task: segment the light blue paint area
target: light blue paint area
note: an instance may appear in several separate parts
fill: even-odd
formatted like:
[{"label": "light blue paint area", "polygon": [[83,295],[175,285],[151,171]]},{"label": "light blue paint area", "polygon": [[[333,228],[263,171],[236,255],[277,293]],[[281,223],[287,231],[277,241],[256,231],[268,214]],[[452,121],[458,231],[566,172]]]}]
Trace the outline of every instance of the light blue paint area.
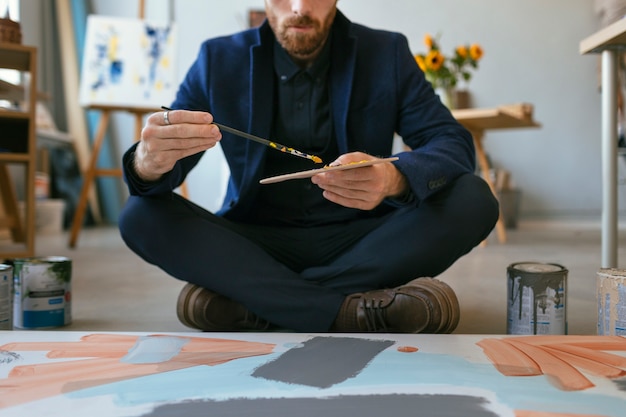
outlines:
[{"label": "light blue paint area", "polygon": [[304,346],[304,342],[289,342],[282,344],[286,351],[287,350],[295,348],[300,348]]},{"label": "light blue paint area", "polygon": [[132,407],[140,405],[177,402],[187,399],[207,399],[220,400],[244,397],[263,398],[273,393],[279,393],[286,396],[303,395],[322,392],[318,389],[299,386],[256,378],[251,376],[254,369],[276,358],[275,354],[256,357],[237,359],[216,366],[196,366],[189,368],[152,375],[81,390],[66,394],[69,398],[83,399],[101,396],[114,396],[114,403],[119,407]]},{"label": "light blue paint area", "polygon": [[120,361],[124,363],[138,364],[159,363],[168,361],[178,355],[180,351],[189,341],[189,339],[177,337],[161,336],[143,336],[138,338],[135,344]]},{"label": "light blue paint area", "polygon": [[363,387],[367,385],[380,385],[385,383],[397,385],[435,385],[476,388],[493,392],[501,403],[518,410],[536,410],[551,412],[600,415],[615,417],[626,417],[623,399],[601,394],[596,394],[585,391],[563,391],[552,385],[546,376],[524,377],[503,376],[492,364],[473,363],[453,355],[413,352],[408,359],[406,353],[396,351],[391,348],[380,355],[360,374],[358,379],[347,380],[337,387]]},{"label": "light blue paint area", "polygon": [[[222,400],[238,398],[283,398],[318,397],[376,393],[389,393],[393,388],[403,393],[420,393],[431,390],[433,386],[441,386],[442,391],[451,390],[458,394],[465,387],[472,394],[479,390],[492,393],[499,403],[512,409],[581,414],[603,415],[609,417],[626,417],[623,400],[605,395],[591,393],[587,391],[565,392],[551,385],[545,377],[506,377],[499,373],[492,364],[473,363],[456,356],[416,352],[410,354],[398,352],[393,347],[378,355],[358,376],[327,389],[322,389],[267,380],[250,376],[256,368],[277,358],[281,353],[234,360],[217,366],[196,366],[191,368],[148,376],[87,389],[67,394],[69,398],[88,398],[100,396],[112,396],[116,405],[121,408],[141,405],[173,403],[191,399]],[[341,358],[337,358],[337,366],[341,366]]]}]

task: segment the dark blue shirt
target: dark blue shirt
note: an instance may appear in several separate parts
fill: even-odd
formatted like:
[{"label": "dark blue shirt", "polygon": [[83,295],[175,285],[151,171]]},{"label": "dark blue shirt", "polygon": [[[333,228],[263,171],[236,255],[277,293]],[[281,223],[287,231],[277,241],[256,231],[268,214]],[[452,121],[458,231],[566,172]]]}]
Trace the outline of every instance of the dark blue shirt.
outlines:
[{"label": "dark blue shirt", "polygon": [[[330,41],[328,41],[314,63],[309,68],[302,68],[295,63],[284,49],[276,42],[274,49],[274,66],[276,81],[273,133],[272,137],[276,142],[322,158],[324,164],[328,164],[340,156],[332,124],[328,80],[330,61]],[[346,208],[326,200],[322,195],[322,189],[311,183],[311,179],[299,179],[261,186],[259,195],[255,223],[296,226],[309,226],[332,223],[352,219],[358,215],[356,210]],[[312,161],[269,149],[267,156],[263,177],[278,175],[303,170],[319,168],[323,166]]]}]

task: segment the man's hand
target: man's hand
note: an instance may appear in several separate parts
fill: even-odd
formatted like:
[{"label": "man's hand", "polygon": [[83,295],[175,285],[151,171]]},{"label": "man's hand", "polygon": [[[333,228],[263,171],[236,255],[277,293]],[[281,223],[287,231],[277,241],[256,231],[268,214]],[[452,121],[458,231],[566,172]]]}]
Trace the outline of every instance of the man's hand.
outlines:
[{"label": "man's hand", "polygon": [[[318,174],[312,177],[311,181],[324,190],[323,195],[328,200],[346,207],[364,210],[371,210],[378,206],[385,198],[401,196],[408,188],[408,183],[406,179],[390,161],[378,164],[347,170],[332,171]],[[367,154],[359,152],[355,152],[341,156],[330,165],[348,164],[365,160],[378,159]]]},{"label": "man's hand", "polygon": [[144,180],[149,181],[157,180],[165,173],[169,172],[178,160],[213,147],[221,140],[221,133],[218,127],[212,124],[214,118],[210,113],[184,110],[173,110],[168,112],[166,120],[163,112],[158,112],[149,116],[142,132],[140,141],[135,152],[135,170],[138,176]]}]

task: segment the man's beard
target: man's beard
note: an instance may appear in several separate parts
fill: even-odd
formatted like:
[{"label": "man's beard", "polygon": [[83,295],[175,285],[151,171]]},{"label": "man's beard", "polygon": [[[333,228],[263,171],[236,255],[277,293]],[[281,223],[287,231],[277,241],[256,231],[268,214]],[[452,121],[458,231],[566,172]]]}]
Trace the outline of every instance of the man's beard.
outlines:
[{"label": "man's beard", "polygon": [[[279,28],[274,16],[269,16],[269,21],[275,32],[278,40],[281,45],[290,55],[298,57],[307,57],[319,50],[327,38],[337,10],[333,10],[327,17],[325,21],[321,23],[308,16],[303,16],[288,18]],[[293,33],[289,33],[289,28],[293,26],[302,26],[300,25],[312,26],[314,30],[313,34]]]}]

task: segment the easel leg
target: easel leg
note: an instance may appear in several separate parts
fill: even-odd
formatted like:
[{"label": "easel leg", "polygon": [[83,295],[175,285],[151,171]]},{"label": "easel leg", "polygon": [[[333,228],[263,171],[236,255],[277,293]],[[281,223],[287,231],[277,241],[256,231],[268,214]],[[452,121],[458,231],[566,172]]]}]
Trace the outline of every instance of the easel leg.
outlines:
[{"label": "easel leg", "polygon": [[3,205],[5,217],[7,217],[12,238],[14,242],[25,242],[26,240],[25,232],[22,221],[19,214],[19,208],[17,202],[16,192],[12,183],[7,165],[3,163],[4,164],[0,164],[0,201]]},{"label": "easel leg", "polygon": [[182,196],[186,199],[188,199],[188,191],[186,183],[187,182],[183,182],[180,186],[180,192],[181,196]]},{"label": "easel leg", "polygon": [[[70,233],[69,247],[74,248],[76,245],[78,235],[82,227],[85,212],[87,208],[88,198],[92,185],[96,177],[101,176],[111,176],[122,177],[122,170],[118,168],[106,169],[98,169],[97,165],[99,153],[107,131],[112,111],[118,111],[122,110],[129,111],[133,114],[135,123],[134,130],[134,136],[135,140],[140,140],[143,126],[143,117],[146,111],[142,110],[114,108],[96,108],[102,112],[91,153],[90,160],[84,175],[83,185],[81,191],[74,216]],[[187,199],[187,190],[184,182],[181,186],[181,194]]]},{"label": "easel leg", "polygon": [[83,222],[85,211],[87,207],[87,202],[90,189],[92,183],[95,178],[97,162],[101,146],[107,131],[110,117],[110,112],[105,109],[102,113],[92,151],[90,161],[84,176],[83,183],[78,203],[75,211],[71,230],[70,234],[69,247],[74,248]]},{"label": "easel leg", "polygon": [[[497,195],[494,184],[491,180],[489,170],[489,165],[482,143],[482,132],[472,131],[476,153],[479,165],[484,179],[490,188],[493,194],[497,197]],[[506,242],[506,231],[501,208],[498,220],[496,224],[496,232],[499,240],[502,244]]]}]

